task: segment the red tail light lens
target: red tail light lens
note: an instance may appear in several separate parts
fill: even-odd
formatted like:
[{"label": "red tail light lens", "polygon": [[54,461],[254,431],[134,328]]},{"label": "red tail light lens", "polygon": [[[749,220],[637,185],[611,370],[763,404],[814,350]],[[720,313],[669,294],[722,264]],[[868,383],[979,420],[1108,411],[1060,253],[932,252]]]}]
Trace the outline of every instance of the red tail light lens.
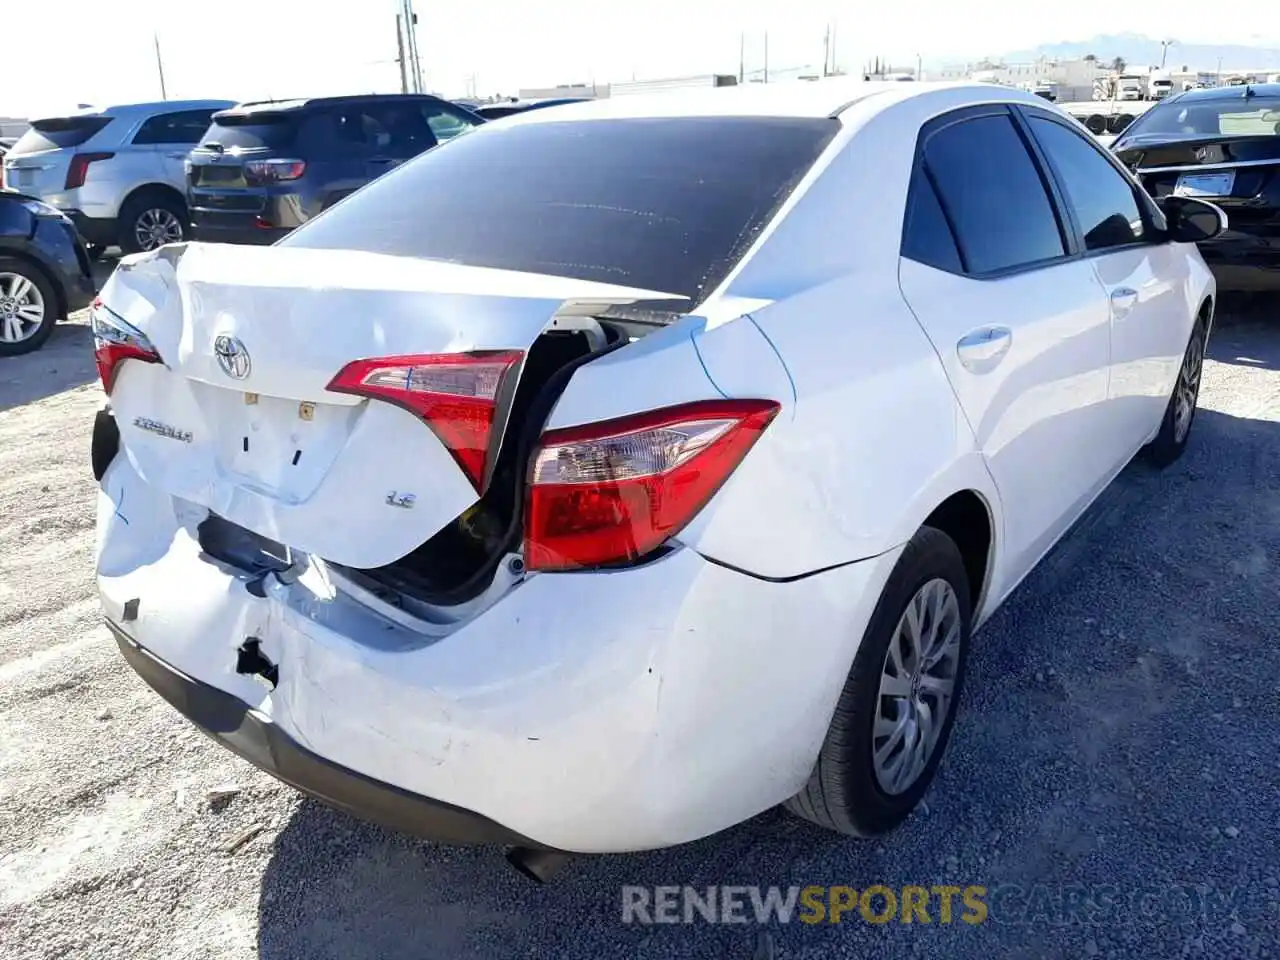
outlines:
[{"label": "red tail light lens", "polygon": [[640,559],[683,529],[722,486],[778,412],[778,403],[764,400],[722,400],[688,404],[606,422],[545,432],[534,459],[525,519],[525,562],[528,569],[565,570]]},{"label": "red tail light lens", "polygon": [[262,185],[299,179],[305,173],[306,162],[296,159],[272,159],[266,160],[245,162],[243,166],[244,176],[247,183],[254,185]]},{"label": "red tail light lens", "polygon": [[67,172],[64,189],[75,189],[84,185],[90,165],[95,162],[110,159],[115,155],[110,152],[76,153],[71,159]]},{"label": "red tail light lens", "polygon": [[95,299],[90,309],[91,329],[94,337],[96,365],[105,390],[110,393],[120,365],[126,360],[134,359],[149,363],[160,363],[161,358],[146,336],[102,304],[101,299]]},{"label": "red tail light lens", "polygon": [[502,389],[523,355],[518,351],[488,351],[456,354],[402,356],[354,361],[346,366],[327,387],[332,391],[379,399],[396,404],[421,417],[446,446],[479,493],[483,489],[497,407]]}]

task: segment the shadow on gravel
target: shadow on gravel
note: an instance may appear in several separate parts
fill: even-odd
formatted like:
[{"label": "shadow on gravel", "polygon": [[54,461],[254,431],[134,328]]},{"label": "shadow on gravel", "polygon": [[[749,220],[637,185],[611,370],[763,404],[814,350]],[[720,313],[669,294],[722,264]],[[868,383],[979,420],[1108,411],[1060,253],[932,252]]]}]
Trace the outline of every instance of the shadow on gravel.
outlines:
[{"label": "shadow on gravel", "polygon": [[1240,309],[1221,316],[1214,329],[1210,342],[1208,354],[1210,359],[1225,363],[1280,371],[1280,296],[1264,308],[1260,306],[1250,310]]},{"label": "shadow on gravel", "polygon": [[33,353],[0,359],[0,412],[49,397],[70,389],[90,383],[98,379],[94,360],[92,336],[88,325],[60,323],[55,328],[43,347]]},{"label": "shadow on gravel", "polygon": [[[704,841],[653,853],[579,858],[543,887],[515,873],[495,848],[448,848],[408,840],[305,800],[279,835],[262,879],[258,939],[260,960],[350,960],[696,958],[715,960],[922,955],[977,960],[1011,957],[1254,956],[1274,926],[1275,849],[1280,848],[1280,794],[1276,790],[1274,745],[1280,738],[1274,683],[1280,671],[1280,611],[1273,602],[1280,545],[1280,423],[1200,410],[1186,456],[1167,471],[1132,465],[976,637],[959,722],[927,807],[883,841],[856,841],[819,830],[775,809]],[[623,924],[623,885],[705,887],[715,884],[778,886],[980,884],[990,890],[1044,886],[1045,919],[1027,918],[1027,896],[995,898],[988,923],[872,924],[852,915],[836,924]],[[1107,884],[1122,898],[1147,896],[1148,912],[1111,910],[1111,917],[1058,922],[1061,892],[1082,884]],[[1160,912],[1162,883],[1246,891],[1232,916],[1182,913],[1171,922]]]}]

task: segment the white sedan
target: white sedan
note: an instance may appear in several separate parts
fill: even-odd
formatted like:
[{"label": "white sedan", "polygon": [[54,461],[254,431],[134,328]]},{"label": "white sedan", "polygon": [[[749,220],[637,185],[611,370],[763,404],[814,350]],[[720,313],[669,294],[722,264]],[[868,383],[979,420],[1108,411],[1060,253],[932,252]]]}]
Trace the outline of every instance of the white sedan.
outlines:
[{"label": "white sedan", "polygon": [[878,835],[903,821],[930,786],[953,726],[972,635],[1139,450],[1168,465],[1188,443],[1216,289],[1193,243],[1225,228],[1220,210],[1194,198],[1151,199],[1077,123],[1037,96],[992,85],[821,82],[607,100],[533,112],[472,131],[384,176],[272,248],[182,244],[123,260],[92,314],[98,361],[110,402],[94,429],[94,466],[100,482],[97,572],[103,608],[125,657],[148,684],[224,745],[294,786],[360,815],[442,841],[506,843],[535,875],[566,852],[636,851],[693,841],[783,803],[800,816],[847,834]]}]

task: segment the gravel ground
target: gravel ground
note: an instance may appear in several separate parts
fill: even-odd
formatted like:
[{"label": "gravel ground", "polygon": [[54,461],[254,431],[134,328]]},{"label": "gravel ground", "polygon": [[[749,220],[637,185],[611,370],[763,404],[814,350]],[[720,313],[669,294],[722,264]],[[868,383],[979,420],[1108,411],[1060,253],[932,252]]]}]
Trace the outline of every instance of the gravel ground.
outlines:
[{"label": "gravel ground", "polygon": [[[509,871],[497,851],[440,848],[394,836],[307,801],[208,742],[130,673],[101,625],[91,583],[94,485],[88,470],[88,429],[99,398],[83,315],[60,328],[42,352],[0,364],[0,957],[422,960],[433,958],[794,958],[935,955],[957,957],[1243,957],[1280,955],[1280,753],[1280,604],[1280,327],[1261,313],[1219,320],[1190,451],[1163,475],[1133,465],[977,638],[960,724],[927,809],[884,842],[856,842],[823,833],[775,811],[705,841],[659,853],[578,860],[545,888]],[[622,885],[986,885],[992,914],[985,924],[867,924],[851,913],[839,924],[624,926]],[[1074,884],[1114,887],[1110,914],[1063,912]]]}]

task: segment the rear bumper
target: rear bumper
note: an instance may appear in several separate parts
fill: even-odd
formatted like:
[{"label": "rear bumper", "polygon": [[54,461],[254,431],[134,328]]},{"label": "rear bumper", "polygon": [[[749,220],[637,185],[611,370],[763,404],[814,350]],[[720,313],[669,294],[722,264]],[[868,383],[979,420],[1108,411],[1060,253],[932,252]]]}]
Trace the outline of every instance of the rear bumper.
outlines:
[{"label": "rear bumper", "polygon": [[330,762],[296,742],[269,719],[236,697],[184,674],[137,644],[118,624],[107,622],[127,663],[151,688],[214,740],[257,767],[306,794],[356,816],[408,834],[442,842],[463,844],[490,843],[534,847],[538,844],[474,812],[416,795]]},{"label": "rear bumper", "polygon": [[[768,583],[714,564],[687,548],[631,570],[531,575],[486,610],[456,627],[403,622],[381,616],[316,563],[289,585],[270,574],[262,582],[204,556],[192,533],[205,511],[157,492],[137,475],[128,456],[116,456],[100,482],[97,540],[98,589],[107,618],[129,632],[125,656],[179,710],[260,767],[353,813],[424,835],[457,841],[470,836],[577,853],[620,852],[659,848],[698,839],[750,818],[792,796],[806,781],[879,592],[901,550],[798,580]],[[237,650],[251,637],[276,669],[275,688],[237,670]],[[340,790],[332,781],[340,775],[352,777]]]},{"label": "rear bumper", "polygon": [[230,214],[224,213],[208,214],[193,210],[191,223],[193,239],[198,241],[232,243],[248,245],[269,245],[289,234],[292,230],[284,228],[260,226],[256,214]]},{"label": "rear bumper", "polygon": [[1259,292],[1280,290],[1280,236],[1260,236],[1230,229],[1226,234],[1215,240],[1199,244],[1201,255],[1213,273],[1220,291]]}]

